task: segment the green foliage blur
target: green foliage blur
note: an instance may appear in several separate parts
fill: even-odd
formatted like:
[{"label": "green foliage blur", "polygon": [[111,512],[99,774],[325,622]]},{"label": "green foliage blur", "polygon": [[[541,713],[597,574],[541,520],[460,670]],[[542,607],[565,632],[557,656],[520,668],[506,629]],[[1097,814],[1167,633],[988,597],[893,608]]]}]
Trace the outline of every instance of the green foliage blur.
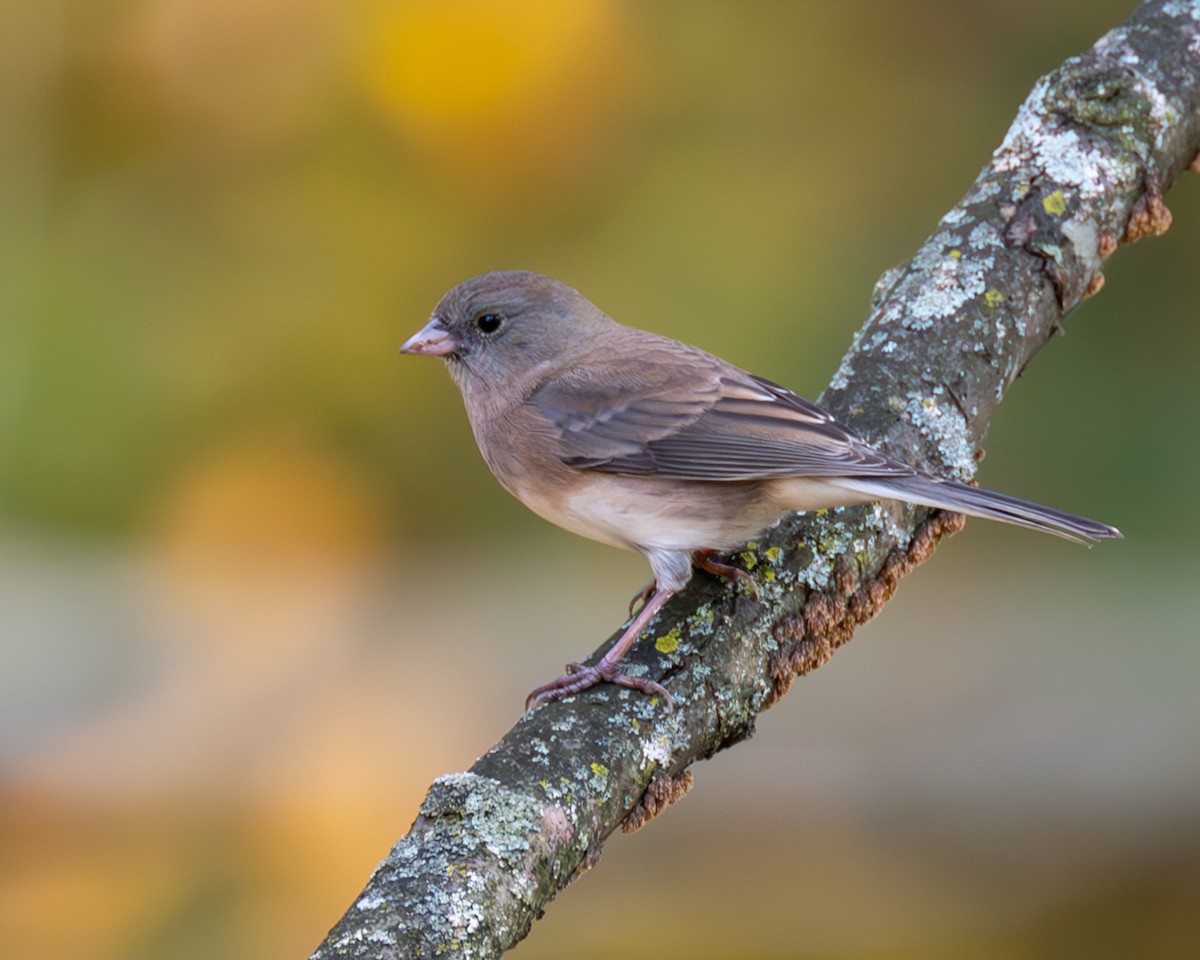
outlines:
[{"label": "green foliage blur", "polygon": [[[850,5],[583,2],[560,4],[338,4],[323,0],[12,3],[4,14],[0,180],[6,220],[0,272],[0,503],[6,523],[69,536],[126,537],[141,531],[196,463],[240,437],[296,436],[375,485],[389,536],[444,537],[523,526],[517,510],[495,509],[493,485],[476,463],[456,398],[435,366],[395,357],[394,347],[419,326],[443,290],[473,273],[502,266],[541,269],[575,285],[620,319],[689,339],[815,396],[861,320],[877,274],[909,254],[970,181],[1035,77],[1121,17],[1127,3]],[[1152,321],[1187,305],[1188,243],[1166,241],[1123,252],[1110,266],[1111,289],[1071,321],[1079,336],[1033,368],[1071,438],[1125,482],[1091,471],[1062,485],[1109,514],[1126,500],[1139,463],[1160,463],[1170,411],[1184,409],[1195,378],[1177,375],[1195,356],[1195,328]],[[1159,495],[1184,497],[1196,455],[1159,475]],[[1138,352],[1116,348],[1104,325],[1139,315]],[[1005,408],[1000,430],[1034,434],[1041,415]],[[1186,183],[1170,197],[1186,230],[1197,192]],[[1153,372],[1156,390],[1139,389],[1131,365]],[[1124,455],[1102,457],[1117,424]]]},{"label": "green foliage blur", "polygon": [[[409,820],[431,778],[464,767],[514,720],[524,693],[608,635],[645,565],[554,532],[501,492],[480,461],[453,386],[439,363],[395,354],[449,286],[490,268],[533,268],[572,284],[619,320],[685,339],[815,398],[865,317],[874,279],[915,250],[986,162],[1034,81],[1127,16],[1132,0],[883,3],[679,0],[8,0],[0,6],[0,722],[0,940],[21,956],[127,958],[300,954],[314,947]],[[1200,801],[1195,755],[1195,489],[1200,472],[1199,179],[1186,174],[1167,196],[1175,228],[1113,255],[1104,290],[1075,312],[997,412],[979,479],[986,485],[1116,523],[1130,539],[1089,552],[972,522],[882,617],[892,645],[859,640],[770,716],[773,730],[701,771],[698,792],[634,840],[613,842],[597,874],[566,892],[518,955],[901,957],[1183,956],[1185,917],[1200,915],[1194,843],[1179,847]]]}]

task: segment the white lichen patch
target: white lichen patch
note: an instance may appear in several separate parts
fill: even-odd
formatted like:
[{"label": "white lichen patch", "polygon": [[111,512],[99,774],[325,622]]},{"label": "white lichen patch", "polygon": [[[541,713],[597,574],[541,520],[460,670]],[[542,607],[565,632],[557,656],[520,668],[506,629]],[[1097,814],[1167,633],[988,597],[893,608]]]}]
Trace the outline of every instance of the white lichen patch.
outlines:
[{"label": "white lichen patch", "polygon": [[830,381],[828,389],[838,390],[846,387],[854,373],[851,361],[858,351],[863,334],[864,328],[859,328],[853,335],[851,344]]},{"label": "white lichen patch", "polygon": [[860,532],[856,525],[848,524],[843,520],[844,508],[835,508],[826,513],[826,522],[822,528],[820,542],[813,545],[813,558],[808,565],[798,570],[796,576],[797,580],[815,590],[824,590],[833,582],[834,560],[849,551]]},{"label": "white lichen patch", "polygon": [[371,910],[376,909],[384,905],[386,901],[385,898],[377,894],[369,894],[360,898],[355,904],[356,909],[361,910]]},{"label": "white lichen patch", "polygon": [[853,367],[849,360],[852,352],[846,355],[832,377],[827,389],[837,390],[844,389],[848,384],[854,372]]},{"label": "white lichen patch", "polygon": [[698,684],[704,684],[712,674],[712,668],[702,661],[697,661],[690,665],[690,667],[693,676]]},{"label": "white lichen patch", "polygon": [[975,185],[968,194],[964,202],[964,207],[957,208],[963,213],[958,217],[959,221],[965,212],[965,206],[980,204],[991,200],[1000,193],[1001,185],[996,179],[984,177],[977,180]]},{"label": "white lichen patch", "polygon": [[1164,135],[1175,127],[1179,119],[1178,114],[1171,102],[1159,87],[1150,81],[1143,81],[1138,88],[1150,106],[1150,116],[1153,122],[1156,150],[1164,149]]},{"label": "white lichen patch", "polygon": [[[495,924],[498,918],[487,907],[501,898],[532,903],[537,897],[536,881],[523,866],[531,847],[530,839],[547,828],[543,806],[487,777],[467,772],[443,776],[434,783],[420,809],[427,825],[421,833],[404,837],[381,863],[372,882],[374,889],[399,891],[422,890],[398,924],[388,913],[392,901],[387,894],[367,894],[355,904],[362,913],[383,915],[366,917],[364,924],[381,923],[370,936],[391,943],[420,943],[434,946],[436,950],[470,956],[468,938],[480,931],[484,922]],[[335,950],[347,950],[364,936],[356,930],[329,945]],[[496,928],[494,935],[503,941],[511,932]]]},{"label": "white lichen patch", "polygon": [[1037,82],[1027,98],[1018,109],[1017,115],[1000,145],[993,154],[992,166],[999,171],[1008,172],[1018,168],[1026,162],[1029,145],[1039,134],[1045,125],[1045,99],[1049,84],[1049,78],[1043,77]]},{"label": "white lichen patch", "polygon": [[[1126,47],[1128,38],[1128,31],[1126,27],[1122,25],[1113,28],[1098,40],[1094,45],[1094,49],[1098,52],[1105,53],[1115,47]],[[1077,58],[1071,58],[1068,63],[1072,62]]]},{"label": "white lichen patch", "polygon": [[458,932],[469,935],[477,931],[483,918],[483,912],[482,905],[477,903],[458,901],[453,909],[446,918],[447,922]]},{"label": "white lichen patch", "polygon": [[606,789],[610,775],[610,770],[604,763],[597,761],[590,763],[590,775],[587,779],[594,791],[600,793]]},{"label": "white lichen patch", "polygon": [[999,232],[995,225],[989,222],[981,221],[974,226],[968,235],[967,242],[972,250],[982,250],[992,248],[1002,248],[1004,244]]},{"label": "white lichen patch", "polygon": [[[986,276],[994,267],[994,259],[989,256],[967,258],[949,255],[942,244],[931,242],[925,245],[915,259],[916,275],[924,278],[911,296],[895,298],[881,313],[881,320],[885,323],[899,322],[908,329],[917,330],[926,329],[938,321],[953,316],[965,308],[972,300],[986,292]],[[957,244],[952,244],[950,249],[958,249]]]},{"label": "white lichen patch", "polygon": [[539,781],[539,785],[542,789],[545,797],[553,806],[563,810],[565,817],[568,810],[573,811],[575,807],[577,788],[573,782],[565,777],[559,776],[557,777],[549,777]]},{"label": "white lichen patch", "polygon": [[923,438],[932,442],[947,474],[964,482],[973,476],[975,468],[975,451],[965,417],[941,385],[935,385],[928,395],[915,392],[907,394],[906,419],[916,427]]},{"label": "white lichen patch", "polygon": [[1164,15],[1170,17],[1189,17],[1194,20],[1200,22],[1200,4],[1193,2],[1186,2],[1186,0],[1171,0],[1162,6],[1161,10]]},{"label": "white lichen patch", "polygon": [[1056,128],[1043,126],[1029,145],[1037,165],[1054,183],[1065,184],[1077,188],[1082,198],[1090,198],[1100,193],[1107,181],[1101,168],[1106,162],[1100,152],[1096,150],[1074,129]]},{"label": "white lichen patch", "polygon": [[[1138,176],[1136,165],[1116,151],[1105,149],[1062,121],[1060,108],[1046,106],[1050,78],[1042,78],[1019,109],[1017,117],[993,156],[992,167],[999,171],[1011,171],[1031,165],[1044,172],[1049,181],[1076,190],[1081,201],[1086,201],[1106,195],[1113,185],[1127,185],[1131,178]],[[1159,89],[1148,78],[1138,75],[1134,87],[1147,104],[1155,138],[1159,139],[1175,122],[1174,109]],[[1118,45],[1121,39],[1114,30],[1096,46],[1102,51]],[[1136,131],[1130,123],[1120,127],[1131,140],[1136,138]],[[1123,63],[1132,70],[1137,65],[1135,56],[1133,63]]]},{"label": "white lichen patch", "polygon": [[644,763],[648,766],[652,765],[657,769],[663,769],[668,768],[672,760],[671,742],[668,736],[661,735],[653,738],[648,737],[640,739],[640,745]]},{"label": "white lichen patch", "polygon": [[687,618],[688,634],[702,637],[712,635],[715,616],[715,612],[711,603],[705,603]]},{"label": "white lichen patch", "polygon": [[872,291],[871,302],[873,307],[889,293],[899,280],[904,271],[904,265],[897,265],[885,269],[874,285]]},{"label": "white lichen patch", "polygon": [[1015,120],[993,157],[993,166],[999,171],[1008,171],[1032,164],[1053,182],[1075,188],[1083,199],[1090,199],[1102,193],[1110,183],[1120,179],[1124,164],[1110,152],[1097,149],[1073,127],[1061,125],[1056,113],[1047,109],[1048,79],[1042,78],[1019,109]]},{"label": "white lichen patch", "polygon": [[1074,251],[1084,265],[1088,275],[1095,273],[1101,267],[1101,259],[1099,251],[1099,231],[1095,222],[1087,218],[1078,218],[1063,222],[1061,229],[1063,233],[1071,243]]},{"label": "white lichen patch", "polygon": [[530,754],[529,759],[538,764],[544,766],[548,766],[551,753],[550,746],[542,738],[533,737],[529,739]]}]

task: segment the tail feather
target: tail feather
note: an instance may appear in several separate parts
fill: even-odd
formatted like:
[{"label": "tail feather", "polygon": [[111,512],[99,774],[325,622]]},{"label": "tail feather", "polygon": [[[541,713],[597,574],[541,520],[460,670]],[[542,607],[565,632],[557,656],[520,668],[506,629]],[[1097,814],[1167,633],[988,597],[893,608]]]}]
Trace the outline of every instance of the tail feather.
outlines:
[{"label": "tail feather", "polygon": [[988,490],[974,487],[953,480],[921,476],[890,478],[839,478],[841,486],[882,499],[898,499],[921,505],[1009,523],[1053,534],[1069,540],[1089,545],[1098,540],[1124,537],[1115,527],[1039,504]]}]

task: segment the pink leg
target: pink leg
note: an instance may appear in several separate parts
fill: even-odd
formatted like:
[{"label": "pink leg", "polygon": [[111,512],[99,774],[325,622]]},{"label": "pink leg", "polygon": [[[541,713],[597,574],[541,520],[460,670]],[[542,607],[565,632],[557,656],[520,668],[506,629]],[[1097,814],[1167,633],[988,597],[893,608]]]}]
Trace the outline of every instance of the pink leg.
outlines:
[{"label": "pink leg", "polygon": [[659,610],[676,591],[663,591],[656,588],[634,620],[614,645],[595,666],[569,664],[566,675],[534,689],[526,699],[526,709],[583,691],[602,682],[609,682],[645,693],[662,697],[668,706],[672,706],[672,698],[663,686],[651,680],[633,677],[620,673],[617,664]]}]

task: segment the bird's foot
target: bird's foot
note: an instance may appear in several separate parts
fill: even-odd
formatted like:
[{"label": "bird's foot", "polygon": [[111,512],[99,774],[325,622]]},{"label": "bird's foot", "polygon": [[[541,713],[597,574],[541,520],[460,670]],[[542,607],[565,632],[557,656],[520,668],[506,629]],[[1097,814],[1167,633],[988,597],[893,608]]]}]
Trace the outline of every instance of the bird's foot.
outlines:
[{"label": "bird's foot", "polygon": [[566,674],[533,690],[526,699],[526,710],[578,693],[604,682],[612,683],[649,695],[661,697],[669,708],[674,703],[667,690],[659,683],[643,678],[633,677],[619,672],[615,663],[607,663],[603,660],[595,666],[588,666],[576,663],[568,664]]},{"label": "bird's foot", "polygon": [[732,565],[713,559],[719,553],[714,550],[697,550],[693,555],[693,565],[711,574],[724,577],[736,583],[746,584],[748,588],[754,595],[756,599],[761,599],[760,591],[757,583],[748,572]]}]

